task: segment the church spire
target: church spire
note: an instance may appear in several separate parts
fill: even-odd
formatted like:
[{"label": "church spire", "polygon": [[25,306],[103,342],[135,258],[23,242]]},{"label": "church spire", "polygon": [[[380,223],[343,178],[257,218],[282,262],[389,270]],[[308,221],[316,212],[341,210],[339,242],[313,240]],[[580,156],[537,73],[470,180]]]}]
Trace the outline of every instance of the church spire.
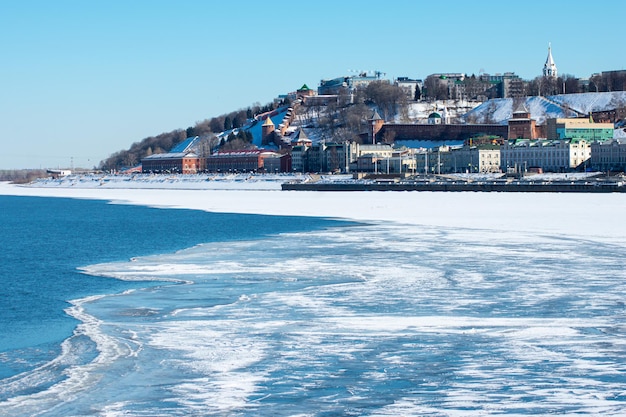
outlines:
[{"label": "church spire", "polygon": [[548,55],[546,61],[544,65],[543,72],[544,77],[549,77],[556,78],[558,73],[556,65],[552,56],[551,48],[551,44],[549,42],[548,51]]}]

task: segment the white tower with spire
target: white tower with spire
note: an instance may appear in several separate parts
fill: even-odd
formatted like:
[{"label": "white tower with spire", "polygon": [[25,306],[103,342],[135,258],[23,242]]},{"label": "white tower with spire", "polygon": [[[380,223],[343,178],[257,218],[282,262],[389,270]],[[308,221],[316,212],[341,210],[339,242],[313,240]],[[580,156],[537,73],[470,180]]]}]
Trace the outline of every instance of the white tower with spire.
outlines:
[{"label": "white tower with spire", "polygon": [[558,74],[556,65],[552,56],[551,49],[551,45],[549,42],[548,51],[548,55],[546,61],[544,65],[543,72],[544,77],[546,77],[557,78],[557,74]]}]

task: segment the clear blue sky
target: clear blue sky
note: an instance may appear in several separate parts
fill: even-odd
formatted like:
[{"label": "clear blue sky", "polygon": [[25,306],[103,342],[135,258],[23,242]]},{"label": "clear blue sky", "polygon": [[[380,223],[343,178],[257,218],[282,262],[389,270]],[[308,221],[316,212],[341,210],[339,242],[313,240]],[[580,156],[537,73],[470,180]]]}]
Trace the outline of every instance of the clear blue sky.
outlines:
[{"label": "clear blue sky", "polygon": [[315,89],[321,79],[350,75],[349,70],[381,70],[390,79],[400,76],[423,78],[434,72],[497,73],[512,71],[529,80],[540,75],[550,41],[559,72],[586,78],[595,72],[625,68],[623,20],[626,15],[626,3],[618,1],[587,3],[531,1],[522,2],[476,1],[419,2],[390,0],[385,2],[343,1],[249,1],[213,2],[197,0],[71,1],[0,0],[0,169],[21,168],[93,167],[107,156],[149,136],[193,125],[199,121],[258,103],[266,104],[278,95],[297,89],[304,83]]}]

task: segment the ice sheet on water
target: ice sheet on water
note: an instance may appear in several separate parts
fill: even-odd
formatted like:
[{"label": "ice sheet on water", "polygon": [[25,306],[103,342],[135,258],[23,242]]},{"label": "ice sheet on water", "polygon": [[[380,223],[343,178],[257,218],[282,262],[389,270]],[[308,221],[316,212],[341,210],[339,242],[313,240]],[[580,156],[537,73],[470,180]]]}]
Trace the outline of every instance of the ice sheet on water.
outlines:
[{"label": "ice sheet on water", "polygon": [[[459,202],[459,196],[442,195],[373,194],[341,196],[347,208],[362,205],[355,217],[367,218],[366,208],[393,218],[402,204],[413,209],[406,222],[372,222],[358,226],[276,236],[257,240],[206,244],[173,254],[89,267],[91,272],[123,276],[140,275],[170,280],[148,288],[79,304],[95,325],[84,329],[86,334],[96,330],[108,339],[103,354],[95,367],[77,368],[98,381],[97,388],[72,384],[72,390],[0,406],[19,415],[48,409],[47,415],[111,414],[154,415],[323,415],[474,415],[497,414],[513,415],[572,414],[623,415],[626,410],[624,299],[626,276],[623,266],[626,247],[616,228],[609,239],[561,227],[547,228],[549,221],[538,215],[555,209],[549,205],[533,212],[537,199],[505,196],[512,219],[477,217],[478,210],[463,206],[460,213],[472,212],[471,219],[449,217],[448,226],[426,215],[438,211],[448,214],[452,211],[443,204],[428,208],[428,203]],[[501,196],[483,196],[483,210],[502,213]],[[300,197],[305,203],[337,201],[325,194]],[[525,210],[528,224],[510,224]],[[465,205],[476,203],[475,194],[461,196]],[[580,208],[572,206],[566,214],[572,221]],[[543,203],[557,200],[557,196],[541,196]],[[499,220],[508,220],[507,227],[498,228]],[[279,194],[276,199],[289,199],[292,194]]]},{"label": "ice sheet on water", "polygon": [[[558,236],[517,234],[512,242],[508,233],[395,224],[376,224],[306,233],[288,234],[257,241],[207,244],[176,254],[138,259],[134,262],[107,265],[102,271],[151,268],[175,281],[184,277],[185,285],[170,284],[84,305],[90,313],[103,319],[102,329],[117,341],[131,336],[141,352],[131,362],[119,359],[109,364],[95,407],[109,407],[114,392],[118,404],[138,404],[137,394],[119,387],[140,385],[151,399],[156,391],[169,399],[168,412],[253,415],[271,410],[274,415],[333,412],[384,415],[420,414],[477,415],[493,412],[518,415],[589,412],[616,415],[626,410],[624,394],[623,305],[619,302],[626,286],[620,258],[626,254],[623,247],[608,248]],[[151,315],[129,318],[115,313],[131,304],[150,308]],[[149,399],[143,406],[158,415],[161,404]],[[133,368],[114,380],[110,376],[132,362]],[[138,378],[159,382],[158,387],[146,387]]]}]

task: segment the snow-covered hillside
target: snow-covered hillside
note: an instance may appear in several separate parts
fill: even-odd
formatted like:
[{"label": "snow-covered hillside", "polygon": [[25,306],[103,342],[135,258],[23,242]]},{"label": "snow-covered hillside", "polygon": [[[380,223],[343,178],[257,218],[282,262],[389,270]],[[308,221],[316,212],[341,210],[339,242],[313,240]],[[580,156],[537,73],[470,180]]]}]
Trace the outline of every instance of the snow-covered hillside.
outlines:
[{"label": "snow-covered hillside", "polygon": [[462,100],[439,100],[432,102],[416,102],[408,104],[408,110],[407,112],[408,120],[404,120],[401,115],[396,116],[395,123],[426,123],[429,115],[434,112],[436,112],[443,116],[446,112],[448,117],[453,121],[461,117],[468,112],[482,104],[482,102]]},{"label": "snow-covered hillside", "polygon": [[[430,102],[415,102],[409,103],[406,109],[398,113],[393,119],[385,122],[418,124],[427,123],[429,114],[436,112],[453,123],[490,124],[506,124],[512,116],[514,109],[514,99],[492,99],[485,102],[481,102],[461,100],[441,100]],[[549,96],[533,96],[525,98],[524,104],[538,124],[543,124],[547,118],[578,117],[585,117],[591,112],[610,110],[621,107],[626,107],[626,92],[621,92],[572,94]],[[332,130],[317,127],[317,119],[323,116],[323,110],[306,111],[302,108],[296,112],[294,118],[285,135],[289,135],[300,128],[304,128],[305,133],[310,140],[315,143],[325,140],[330,141],[337,140]],[[262,145],[261,130],[263,120],[254,120],[242,128],[252,133],[254,145],[269,149],[275,149],[274,144]],[[276,110],[271,114],[271,119],[277,129],[284,120],[289,108],[285,107]],[[218,134],[218,138],[226,138],[231,131],[226,131]],[[626,132],[617,129],[616,137],[626,136]],[[371,107],[372,112],[377,108]]]},{"label": "snow-covered hillside", "polygon": [[[538,124],[544,123],[547,118],[574,117],[587,115],[592,112],[609,110],[626,106],[626,92],[619,92],[571,94],[542,97],[535,96],[526,98],[524,104]],[[512,116],[513,110],[513,99],[491,99],[463,115],[462,120],[468,123],[496,123],[505,124]]]}]

